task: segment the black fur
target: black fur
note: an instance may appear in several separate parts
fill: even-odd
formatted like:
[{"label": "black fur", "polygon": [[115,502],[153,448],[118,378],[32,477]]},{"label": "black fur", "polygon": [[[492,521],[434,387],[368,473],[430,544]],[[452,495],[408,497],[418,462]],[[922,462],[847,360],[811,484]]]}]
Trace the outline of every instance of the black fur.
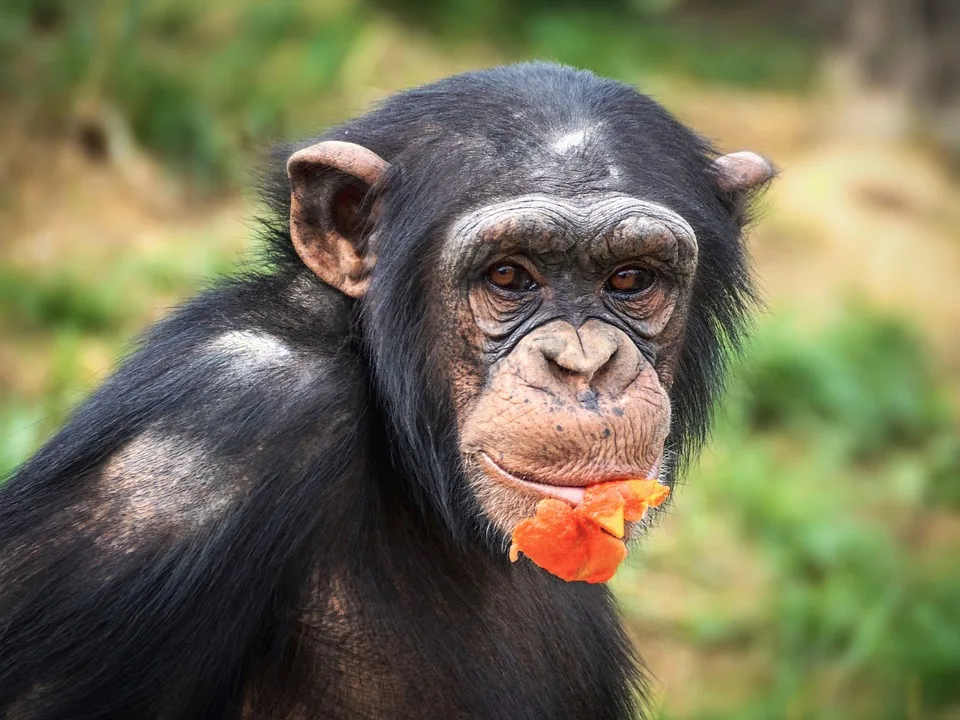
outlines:
[{"label": "black fur", "polygon": [[[557,66],[532,64],[462,75],[394,96],[370,113],[321,136],[364,144],[393,165],[380,187],[378,262],[371,291],[362,303],[351,302],[312,278],[292,249],[286,224],[290,190],[282,167],[293,146],[280,149],[263,189],[275,215],[264,220],[273,272],[236,279],[190,302],[146,335],[141,348],[4,487],[0,500],[0,715],[26,719],[418,717],[457,718],[632,718],[643,704],[644,678],[605,587],[564,583],[524,562],[514,566],[484,538],[476,504],[462,481],[453,413],[432,348],[444,339],[429,333],[430,279],[439,233],[457,213],[491,199],[535,191],[573,195],[599,178],[602,159],[622,167],[624,191],[668,205],[689,220],[700,241],[700,257],[686,341],[673,394],[675,425],[669,441],[675,453],[688,458],[705,436],[724,367],[725,346],[737,341],[751,293],[741,233],[744,199],[720,193],[709,170],[714,150],[648,98],[618,83]],[[100,500],[93,490],[112,456],[146,430],[201,443],[209,469],[191,492],[199,511],[229,497],[217,521],[184,531],[173,517],[146,515],[144,532],[121,532],[123,496]],[[268,332],[293,353],[236,373],[230,354],[209,351],[226,332]],[[601,145],[571,174],[550,164],[545,140],[565,127],[600,126]],[[171,468],[188,461],[173,451]]]}]

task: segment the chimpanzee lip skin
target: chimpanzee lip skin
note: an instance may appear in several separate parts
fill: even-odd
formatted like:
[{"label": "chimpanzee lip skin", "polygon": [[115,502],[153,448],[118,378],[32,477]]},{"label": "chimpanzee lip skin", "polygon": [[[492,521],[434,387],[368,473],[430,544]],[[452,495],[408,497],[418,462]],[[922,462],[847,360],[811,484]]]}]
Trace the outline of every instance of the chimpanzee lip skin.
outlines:
[{"label": "chimpanzee lip skin", "polygon": [[[490,475],[504,484],[529,494],[563,500],[575,506],[582,502],[586,486],[560,485],[532,481],[524,479],[505,469],[493,460],[487,452],[479,451],[478,456],[481,465]],[[631,479],[620,476],[607,478],[599,478],[593,485],[604,482],[608,482],[642,478],[647,479],[655,479],[659,477],[662,461],[662,454],[648,472],[639,471]]]}]

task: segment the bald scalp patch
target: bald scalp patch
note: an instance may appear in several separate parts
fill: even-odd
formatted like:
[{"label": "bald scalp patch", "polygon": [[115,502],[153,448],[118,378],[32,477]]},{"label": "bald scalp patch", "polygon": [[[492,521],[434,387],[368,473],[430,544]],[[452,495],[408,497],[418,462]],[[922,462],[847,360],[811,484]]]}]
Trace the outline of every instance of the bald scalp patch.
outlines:
[{"label": "bald scalp patch", "polygon": [[536,253],[580,251],[601,262],[632,256],[651,251],[666,253],[668,259],[676,263],[678,271],[692,275],[697,259],[697,239],[693,228],[682,216],[665,206],[618,193],[609,193],[585,198],[567,199],[549,195],[532,194],[484,206],[465,215],[455,222],[443,249],[441,261],[446,268],[453,269],[485,253],[510,250]]},{"label": "bald scalp patch", "polygon": [[585,129],[581,129],[565,134],[553,143],[552,147],[555,152],[560,153],[565,153],[571,150],[582,146],[587,138],[589,130]]}]

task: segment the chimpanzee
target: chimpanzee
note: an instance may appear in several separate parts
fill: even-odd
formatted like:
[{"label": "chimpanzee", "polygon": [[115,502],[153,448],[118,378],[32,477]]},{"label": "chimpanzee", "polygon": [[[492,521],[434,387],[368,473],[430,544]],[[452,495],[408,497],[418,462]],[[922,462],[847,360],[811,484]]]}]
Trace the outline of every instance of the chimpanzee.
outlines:
[{"label": "chimpanzee", "polygon": [[270,264],[207,290],[148,332],[138,349],[52,440],[12,475],[0,496],[0,711],[19,720],[400,718],[629,718],[643,712],[645,678],[605,585],[562,581],[506,551],[512,529],[546,495],[576,503],[586,485],[623,477],[672,478],[705,436],[729,346],[737,344],[753,297],[742,235],[752,198],[774,174],[771,165],[755,153],[718,154],[649,98],[622,84],[554,64],[530,63],[464,74],[392,96],[370,112],[309,142],[279,149],[263,184],[271,212],[263,221]]}]

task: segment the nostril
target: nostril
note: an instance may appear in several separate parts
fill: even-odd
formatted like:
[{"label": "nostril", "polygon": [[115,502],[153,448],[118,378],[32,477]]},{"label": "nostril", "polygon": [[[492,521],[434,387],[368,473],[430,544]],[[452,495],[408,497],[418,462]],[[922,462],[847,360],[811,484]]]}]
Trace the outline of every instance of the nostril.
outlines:
[{"label": "nostril", "polygon": [[600,363],[596,373],[602,372],[615,364],[617,360],[620,350],[617,346],[613,351],[607,358]]},{"label": "nostril", "polygon": [[592,357],[581,352],[574,353],[569,351],[558,354],[551,354],[545,353],[552,373],[558,380],[568,383],[572,381],[585,382],[590,385],[607,373],[607,369],[613,366],[617,352],[616,348],[610,355],[605,358],[601,355],[595,353]]},{"label": "nostril", "polygon": [[606,377],[617,368],[620,352],[619,348],[616,348],[607,359],[600,363],[592,374],[591,380],[591,384],[596,383],[602,383],[605,377]]},{"label": "nostril", "polygon": [[548,363],[552,375],[561,383],[566,385],[578,378],[583,374],[577,371],[557,362],[551,358]]}]

